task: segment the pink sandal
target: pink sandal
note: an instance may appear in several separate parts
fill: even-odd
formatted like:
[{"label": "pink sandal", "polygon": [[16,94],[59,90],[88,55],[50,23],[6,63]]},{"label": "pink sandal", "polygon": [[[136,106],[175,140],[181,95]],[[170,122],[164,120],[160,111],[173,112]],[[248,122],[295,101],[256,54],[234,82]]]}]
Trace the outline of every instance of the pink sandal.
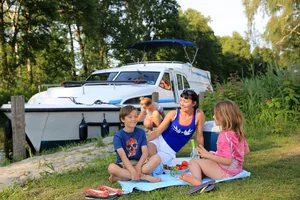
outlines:
[{"label": "pink sandal", "polygon": [[104,185],[100,185],[100,190],[107,192],[110,194],[117,194],[117,196],[121,196],[129,194],[120,189],[114,188]]},{"label": "pink sandal", "polygon": [[110,199],[118,197],[116,193],[110,193],[106,191],[98,190],[87,188],[85,191],[85,198],[88,199]]}]

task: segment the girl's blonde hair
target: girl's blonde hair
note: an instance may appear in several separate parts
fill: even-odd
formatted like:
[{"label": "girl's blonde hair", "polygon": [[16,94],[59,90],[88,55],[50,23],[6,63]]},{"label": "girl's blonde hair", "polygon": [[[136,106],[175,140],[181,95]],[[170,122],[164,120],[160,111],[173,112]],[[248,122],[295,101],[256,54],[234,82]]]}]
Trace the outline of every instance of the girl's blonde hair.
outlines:
[{"label": "girl's blonde hair", "polygon": [[236,103],[232,101],[228,100],[224,100],[217,103],[214,108],[215,112],[215,116],[218,121],[220,122],[222,129],[223,130],[230,130],[236,132],[238,136],[240,142],[246,139],[245,133],[243,129],[244,118],[242,113]]},{"label": "girl's blonde hair", "polygon": [[146,97],[140,97],[140,104],[143,105],[147,106],[147,107],[151,105],[152,104],[152,100],[150,98]]}]

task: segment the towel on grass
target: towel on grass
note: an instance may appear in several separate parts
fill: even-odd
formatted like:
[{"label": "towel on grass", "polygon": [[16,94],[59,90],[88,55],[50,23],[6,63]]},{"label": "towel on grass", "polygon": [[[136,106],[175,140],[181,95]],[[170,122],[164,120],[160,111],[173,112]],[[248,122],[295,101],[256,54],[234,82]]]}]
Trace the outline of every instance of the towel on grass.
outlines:
[{"label": "towel on grass", "polygon": [[[168,187],[172,186],[189,185],[187,182],[183,181],[177,177],[173,177],[169,174],[162,174],[158,176],[156,176],[161,178],[161,182],[155,183],[151,183],[144,181],[134,182],[136,181],[118,181],[122,188],[122,190],[129,193],[133,191],[133,189],[144,191],[151,191],[160,188]],[[244,169],[242,172],[233,177],[223,179],[219,180],[216,180],[216,183],[220,182],[233,180],[235,179],[248,177],[252,174]],[[204,183],[209,181],[213,179],[207,178],[205,178],[201,181]],[[178,158],[179,162],[180,161],[186,158]],[[173,165],[174,161],[172,161]]]}]

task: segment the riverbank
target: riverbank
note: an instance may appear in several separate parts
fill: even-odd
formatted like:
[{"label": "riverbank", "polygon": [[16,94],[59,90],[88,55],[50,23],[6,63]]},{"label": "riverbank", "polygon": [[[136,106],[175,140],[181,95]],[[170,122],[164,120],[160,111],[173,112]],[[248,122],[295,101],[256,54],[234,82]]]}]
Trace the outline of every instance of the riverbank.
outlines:
[{"label": "riverbank", "polygon": [[61,173],[76,168],[84,168],[92,160],[98,158],[103,158],[113,153],[112,137],[108,137],[103,139],[104,146],[100,147],[96,147],[96,143],[91,143],[71,148],[64,151],[46,155],[32,157],[19,162],[13,163],[9,165],[4,167],[0,167],[0,192],[6,187],[11,186],[17,183],[21,183],[25,181],[29,178],[40,178],[43,174],[54,173],[52,172]]}]

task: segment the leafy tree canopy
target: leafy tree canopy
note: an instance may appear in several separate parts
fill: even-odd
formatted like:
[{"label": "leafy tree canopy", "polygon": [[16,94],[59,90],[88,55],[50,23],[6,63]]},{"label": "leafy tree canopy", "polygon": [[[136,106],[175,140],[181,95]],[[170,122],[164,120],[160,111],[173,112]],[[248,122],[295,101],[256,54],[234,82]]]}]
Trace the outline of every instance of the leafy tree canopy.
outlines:
[{"label": "leafy tree canopy", "polygon": [[248,32],[250,39],[255,31],[254,19],[258,11],[262,11],[269,19],[263,36],[266,40],[272,44],[273,49],[276,49],[281,56],[280,63],[284,66],[288,67],[294,64],[299,64],[300,60],[300,43],[299,39],[300,31],[300,19],[299,15],[300,9],[300,0],[242,0],[243,4],[246,9],[246,15],[248,19]]}]

